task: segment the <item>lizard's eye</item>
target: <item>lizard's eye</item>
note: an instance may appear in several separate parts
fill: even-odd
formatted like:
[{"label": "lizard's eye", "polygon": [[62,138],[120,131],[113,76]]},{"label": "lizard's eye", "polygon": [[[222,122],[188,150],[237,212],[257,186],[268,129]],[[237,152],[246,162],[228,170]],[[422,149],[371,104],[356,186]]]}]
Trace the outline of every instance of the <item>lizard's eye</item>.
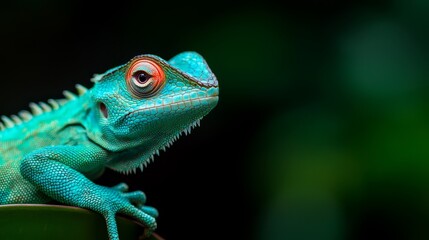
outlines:
[{"label": "lizard's eye", "polygon": [[165,82],[165,75],[163,70],[158,64],[153,61],[149,59],[139,59],[132,63],[128,70],[126,75],[127,87],[131,94],[135,97],[140,99],[143,98],[147,98],[155,95],[161,89]]}]

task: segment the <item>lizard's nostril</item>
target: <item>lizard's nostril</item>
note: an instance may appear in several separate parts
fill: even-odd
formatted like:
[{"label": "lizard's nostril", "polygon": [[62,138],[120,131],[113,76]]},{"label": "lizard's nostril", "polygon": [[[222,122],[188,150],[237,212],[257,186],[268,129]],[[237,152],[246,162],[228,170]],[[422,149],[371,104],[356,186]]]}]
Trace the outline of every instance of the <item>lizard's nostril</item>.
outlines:
[{"label": "lizard's nostril", "polygon": [[99,102],[99,107],[100,111],[105,118],[106,118],[108,117],[108,113],[107,108],[105,104],[101,102],[100,104]]}]

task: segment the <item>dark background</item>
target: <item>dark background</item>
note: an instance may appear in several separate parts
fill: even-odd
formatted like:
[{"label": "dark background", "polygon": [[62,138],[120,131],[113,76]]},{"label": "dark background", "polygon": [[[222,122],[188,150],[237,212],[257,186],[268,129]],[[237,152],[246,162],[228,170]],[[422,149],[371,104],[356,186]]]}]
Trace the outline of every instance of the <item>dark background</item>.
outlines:
[{"label": "dark background", "polygon": [[62,90],[73,90],[76,83],[91,87],[90,76],[124,63],[137,54],[152,53],[167,59],[182,51],[195,50],[204,56],[220,82],[220,100],[218,105],[189,136],[183,137],[140,174],[125,176],[109,171],[98,182],[109,186],[125,180],[133,190],[141,189],[148,195],[148,204],[157,207],[160,212],[158,234],[169,239],[219,239],[223,237],[229,239],[429,239],[429,121],[428,50],[429,4],[425,1],[388,0],[382,1],[319,1],[315,0],[272,2],[223,1],[211,2],[123,1],[109,2],[28,0],[3,3],[0,12],[0,56],[1,62],[0,113],[10,115],[27,108],[29,102],[61,97]]}]

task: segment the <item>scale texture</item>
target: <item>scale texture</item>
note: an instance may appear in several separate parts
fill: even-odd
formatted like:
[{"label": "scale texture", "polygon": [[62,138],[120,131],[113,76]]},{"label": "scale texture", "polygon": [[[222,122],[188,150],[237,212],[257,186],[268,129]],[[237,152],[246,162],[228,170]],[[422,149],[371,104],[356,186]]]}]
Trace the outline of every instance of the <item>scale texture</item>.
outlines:
[{"label": "scale texture", "polygon": [[106,167],[126,174],[135,173],[137,169],[143,170],[160,150],[164,150],[182,135],[190,133],[191,129],[199,124],[200,120],[216,106],[219,92],[217,80],[202,56],[194,52],[184,52],[167,61],[153,55],[138,55],[125,64],[111,69],[103,74],[98,74],[93,77],[94,86],[89,89],[77,84],[77,94],[64,90],[65,98],[30,104],[31,111],[23,111],[9,117],[2,116],[0,123],[0,204],[33,203],[43,203],[53,200],[69,205],[90,209],[103,215],[106,220],[109,238],[113,240],[119,239],[115,218],[117,212],[134,218],[146,226],[146,235],[150,235],[156,227],[157,209],[145,205],[146,197],[142,191],[129,192],[126,183],[120,183],[112,188],[95,184],[91,181],[101,175]]}]

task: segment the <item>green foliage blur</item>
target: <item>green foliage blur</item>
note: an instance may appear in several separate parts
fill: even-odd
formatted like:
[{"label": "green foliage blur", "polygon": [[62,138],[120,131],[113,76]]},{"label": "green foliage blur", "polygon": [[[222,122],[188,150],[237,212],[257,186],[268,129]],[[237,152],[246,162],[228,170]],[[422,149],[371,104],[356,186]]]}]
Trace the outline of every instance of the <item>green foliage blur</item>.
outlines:
[{"label": "green foliage blur", "polygon": [[[251,182],[254,195],[261,204],[254,227],[258,239],[429,239],[429,73],[428,69],[429,5],[427,1],[398,1],[347,3],[315,1],[293,6],[295,10],[279,13],[258,11],[230,19],[217,30],[231,37],[222,45],[231,56],[222,69],[219,65],[218,73],[223,87],[223,103],[236,100],[235,107],[242,107],[250,104],[257,115],[260,108],[265,109],[262,123],[254,133],[246,156],[251,162],[248,178]],[[236,35],[227,32],[236,26]],[[255,16],[262,20],[254,23]]]}]

